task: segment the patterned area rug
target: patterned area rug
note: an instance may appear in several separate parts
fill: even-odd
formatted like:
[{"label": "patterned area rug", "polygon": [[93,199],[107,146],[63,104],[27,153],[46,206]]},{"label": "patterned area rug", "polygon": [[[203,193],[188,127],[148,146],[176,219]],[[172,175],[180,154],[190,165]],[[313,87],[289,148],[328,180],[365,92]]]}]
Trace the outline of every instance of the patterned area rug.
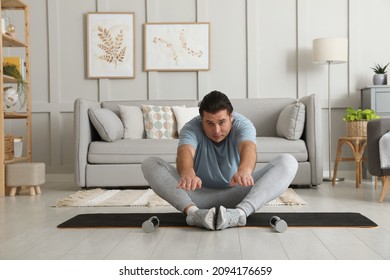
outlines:
[{"label": "patterned area rug", "polygon": [[[144,206],[148,207],[169,206],[170,204],[156,194],[152,189],[130,190],[109,190],[97,188],[98,189],[81,190],[67,197],[58,200],[55,204],[56,207],[121,207],[125,206],[134,207]],[[265,205],[270,206],[303,205],[307,204],[293,189],[289,188],[279,197]]]}]

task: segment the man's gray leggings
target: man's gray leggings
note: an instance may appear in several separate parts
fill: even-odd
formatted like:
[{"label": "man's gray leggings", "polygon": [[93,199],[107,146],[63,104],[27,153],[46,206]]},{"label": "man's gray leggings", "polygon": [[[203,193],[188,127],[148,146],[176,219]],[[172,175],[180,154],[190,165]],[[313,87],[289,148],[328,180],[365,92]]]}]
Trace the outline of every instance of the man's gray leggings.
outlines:
[{"label": "man's gray leggings", "polygon": [[253,176],[255,184],[250,187],[236,186],[223,189],[201,188],[194,191],[188,191],[176,188],[179,178],[180,178],[176,168],[160,158],[156,157],[147,158],[142,165],[142,171],[146,180],[154,191],[158,195],[175,207],[179,211],[183,212],[186,207],[192,204],[196,205],[199,209],[208,209],[215,207],[223,206],[227,208],[241,208],[248,216],[260,208],[266,203],[280,196],[288,187],[292,181],[297,171],[298,164],[295,158],[289,154],[284,154],[275,158],[260,170],[254,171]]}]

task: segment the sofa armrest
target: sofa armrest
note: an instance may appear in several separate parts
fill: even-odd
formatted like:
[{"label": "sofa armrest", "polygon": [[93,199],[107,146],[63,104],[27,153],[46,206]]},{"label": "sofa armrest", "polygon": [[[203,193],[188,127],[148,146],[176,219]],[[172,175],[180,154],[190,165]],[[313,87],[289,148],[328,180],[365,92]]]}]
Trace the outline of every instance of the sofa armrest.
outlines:
[{"label": "sofa armrest", "polygon": [[377,119],[369,121],[367,125],[367,146],[368,168],[371,175],[376,176],[385,176],[390,175],[390,169],[382,170],[380,162],[379,145],[379,141],[382,136],[390,130],[390,118],[380,118],[382,119]]},{"label": "sofa armrest", "polygon": [[80,187],[85,187],[87,182],[86,181],[86,171],[88,152],[89,144],[97,137],[96,132],[90,122],[88,115],[88,108],[100,107],[99,102],[87,100],[80,98],[75,100],[74,105],[74,113],[75,155],[75,173],[74,173],[76,185]]},{"label": "sofa armrest", "polygon": [[312,185],[320,185],[323,181],[323,153],[322,148],[321,125],[321,107],[318,100],[313,93],[312,95],[302,97],[299,101],[305,104],[306,110],[305,127],[304,132],[304,136],[308,151],[308,155],[311,166],[311,179]]}]

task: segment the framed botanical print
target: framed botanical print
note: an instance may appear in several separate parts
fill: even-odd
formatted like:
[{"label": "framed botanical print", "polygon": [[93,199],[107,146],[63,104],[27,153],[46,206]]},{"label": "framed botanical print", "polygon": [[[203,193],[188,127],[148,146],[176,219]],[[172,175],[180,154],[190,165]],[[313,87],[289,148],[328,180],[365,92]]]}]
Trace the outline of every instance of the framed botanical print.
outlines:
[{"label": "framed botanical print", "polygon": [[206,71],[210,69],[210,23],[146,23],[144,26],[144,71]]},{"label": "framed botanical print", "polygon": [[106,12],[102,13],[87,13],[87,78],[135,78],[135,30],[134,26],[135,18],[134,13],[120,12]]}]

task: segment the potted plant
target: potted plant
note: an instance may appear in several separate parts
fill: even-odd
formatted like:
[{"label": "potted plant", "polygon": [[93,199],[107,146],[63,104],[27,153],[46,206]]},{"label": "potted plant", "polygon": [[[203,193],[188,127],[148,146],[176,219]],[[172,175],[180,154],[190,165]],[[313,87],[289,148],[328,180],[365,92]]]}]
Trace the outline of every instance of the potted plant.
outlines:
[{"label": "potted plant", "polygon": [[10,76],[16,79],[16,85],[17,83],[16,91],[19,97],[20,103],[20,108],[23,108],[25,104],[26,100],[26,95],[27,83],[23,78],[22,74],[21,74],[15,64],[3,64],[3,74],[9,76]]},{"label": "potted plant", "polygon": [[388,62],[386,65],[382,66],[381,65],[377,63],[372,68],[375,74],[373,77],[373,81],[374,85],[383,85],[387,84],[387,82],[386,75],[387,71],[386,69],[389,64]]},{"label": "potted plant", "polygon": [[346,109],[346,113],[343,119],[346,123],[346,133],[348,137],[366,137],[367,135],[367,122],[371,120],[380,118],[380,116],[376,115],[375,111],[371,109],[362,109],[360,108],[356,110],[350,107]]}]

